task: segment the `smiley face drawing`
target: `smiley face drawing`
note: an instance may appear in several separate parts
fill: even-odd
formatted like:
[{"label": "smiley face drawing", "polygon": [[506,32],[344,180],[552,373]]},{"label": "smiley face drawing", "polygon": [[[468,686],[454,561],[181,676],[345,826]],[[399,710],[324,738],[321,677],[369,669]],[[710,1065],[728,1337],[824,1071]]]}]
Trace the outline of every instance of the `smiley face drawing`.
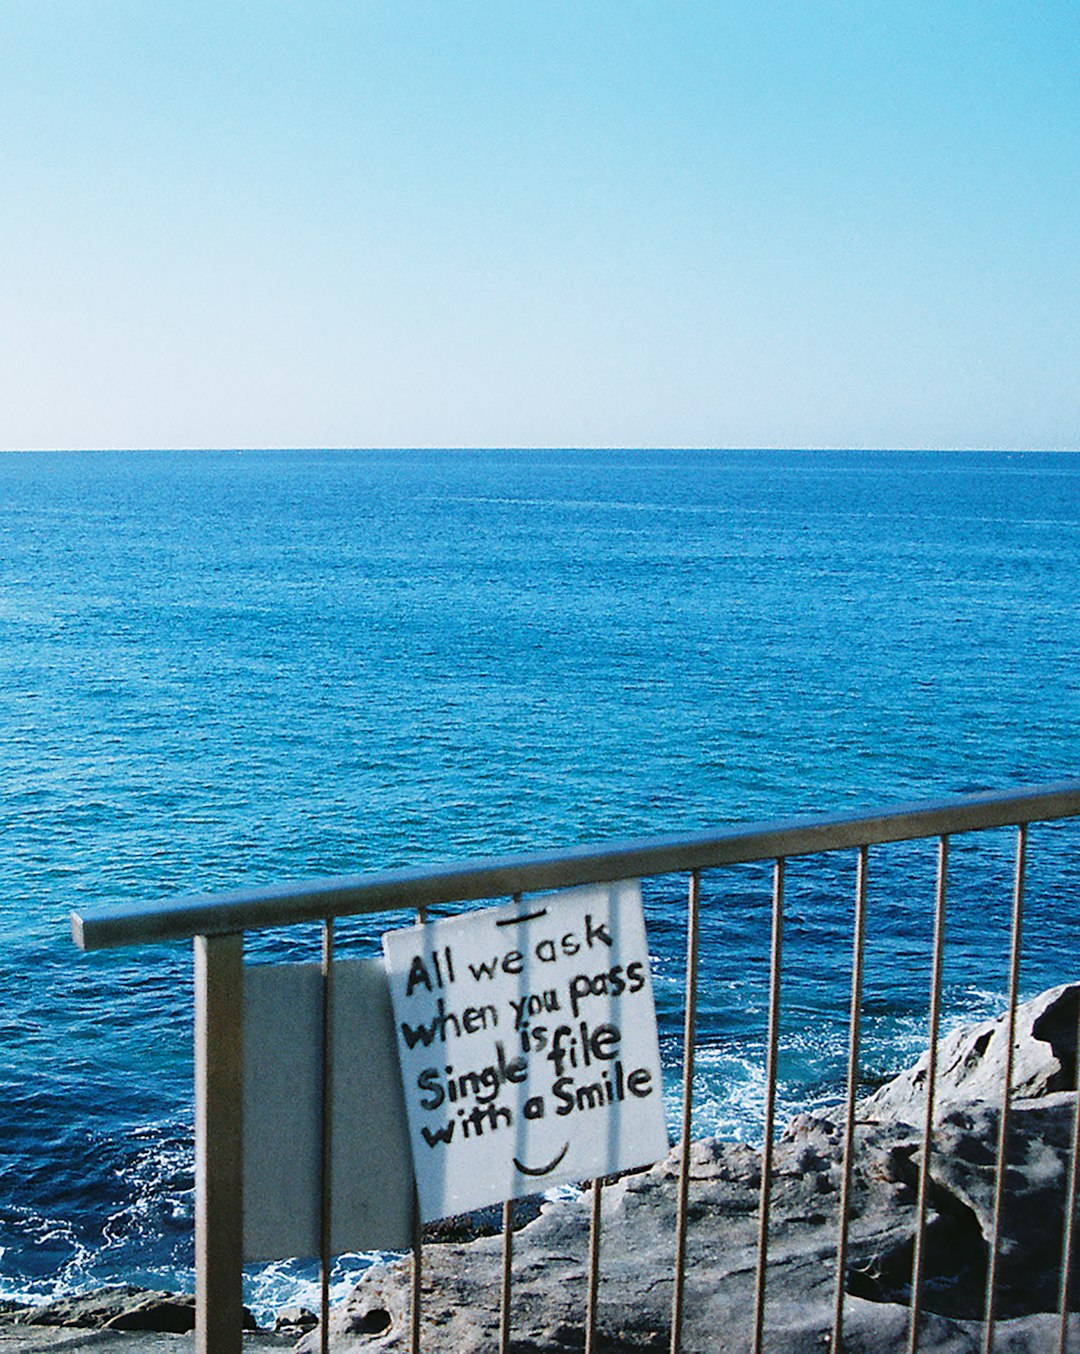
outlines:
[{"label": "smiley face drawing", "polygon": [[546,1166],[540,1167],[527,1166],[516,1156],[512,1158],[512,1163],[519,1174],[530,1177],[537,1178],[549,1175],[558,1168],[569,1150],[570,1144],[567,1140],[559,1152]]}]

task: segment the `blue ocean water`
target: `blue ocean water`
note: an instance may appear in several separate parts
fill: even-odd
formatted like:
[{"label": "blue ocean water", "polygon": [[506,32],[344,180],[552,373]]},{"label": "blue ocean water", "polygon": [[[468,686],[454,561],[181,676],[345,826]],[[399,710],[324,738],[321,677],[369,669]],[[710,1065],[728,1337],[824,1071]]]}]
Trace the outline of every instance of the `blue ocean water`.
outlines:
[{"label": "blue ocean water", "polygon": [[[68,938],[67,910],[262,883],[1033,784],[1080,775],[1080,457],[1049,453],[623,451],[66,453],[0,456],[0,993],[0,1295],[32,1300],[115,1279],[191,1287],[191,959],[183,945],[81,957]],[[752,1138],[760,1132],[769,887],[765,872],[749,868],[706,883],[698,1127]],[[789,864],[781,1091],[786,1110],[836,1099],[841,1083],[854,863]],[[907,1062],[924,1040],[934,848],[913,845],[872,863],[864,1065],[870,1079]],[[996,1009],[1005,990],[1012,838],[955,842],[946,1004],[952,1021]],[[1034,830],[1023,984],[1028,992],[1075,975],[1080,833],[1050,826]],[[679,1043],[685,880],[657,880],[645,893],[665,1061],[674,1073]],[[305,1293],[313,1268],[292,1260],[250,1271],[249,1297],[262,1310]],[[318,936],[287,931],[254,940],[255,956],[312,957]],[[373,950],[374,927],[342,926],[343,951]],[[341,1284],[365,1259],[344,1257]]]}]

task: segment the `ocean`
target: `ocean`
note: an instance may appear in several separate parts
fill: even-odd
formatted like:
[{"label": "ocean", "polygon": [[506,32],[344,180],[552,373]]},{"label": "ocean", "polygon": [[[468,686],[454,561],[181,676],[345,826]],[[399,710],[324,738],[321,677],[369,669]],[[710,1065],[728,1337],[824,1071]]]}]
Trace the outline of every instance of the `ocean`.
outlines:
[{"label": "ocean", "polygon": [[[0,1297],[29,1302],[116,1280],[192,1288],[191,954],[183,944],[82,956],[69,939],[68,910],[266,883],[880,805],[1059,780],[1080,775],[1080,456],[1048,453],[747,451],[280,451],[7,454],[0,456],[0,993]],[[769,894],[767,871],[751,868],[706,879],[697,1128],[760,1138]],[[781,1093],[783,1114],[841,1097],[854,862],[789,866]],[[863,1066],[870,1084],[913,1059],[925,1038],[934,845],[917,844],[872,861]],[[1011,835],[955,843],[944,1003],[951,1023],[999,1010],[1006,984]],[[1027,993],[1076,975],[1080,831],[1052,826],[1034,830],[1022,985]],[[672,1120],[676,1112],[686,880],[649,881],[646,908]],[[248,1270],[248,1298],[260,1314],[313,1294],[313,1263],[291,1260]],[[251,958],[314,958],[319,938],[311,928],[254,937]],[[342,924],[340,953],[375,953],[379,924]],[[371,1257],[344,1256],[334,1272],[339,1292]]]}]

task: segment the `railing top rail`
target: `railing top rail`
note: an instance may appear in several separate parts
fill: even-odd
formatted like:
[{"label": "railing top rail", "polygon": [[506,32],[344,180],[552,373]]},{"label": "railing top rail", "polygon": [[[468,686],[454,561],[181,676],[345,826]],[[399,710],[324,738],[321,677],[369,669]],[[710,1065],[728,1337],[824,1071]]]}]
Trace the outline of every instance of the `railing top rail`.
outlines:
[{"label": "railing top rail", "polygon": [[832,850],[1080,816],[1080,780],[1005,792],[992,792],[871,811],[827,816],[811,816],[705,832],[581,846],[543,853],[485,858],[421,868],[288,883],[209,895],[186,896],[165,902],[94,909],[70,914],[75,944],[87,951],[317,921],[330,918],[485,899],[607,881],[820,853]]}]

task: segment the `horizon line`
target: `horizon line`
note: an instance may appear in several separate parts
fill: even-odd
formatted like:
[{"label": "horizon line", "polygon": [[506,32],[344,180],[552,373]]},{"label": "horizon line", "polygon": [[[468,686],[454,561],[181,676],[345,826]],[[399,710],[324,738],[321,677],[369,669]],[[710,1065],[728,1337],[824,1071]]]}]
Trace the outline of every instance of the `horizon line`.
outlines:
[{"label": "horizon line", "polygon": [[344,443],[299,445],[260,443],[240,444],[72,446],[0,448],[0,455],[133,453],[144,454],[288,451],[316,454],[326,452],[442,452],[465,453],[488,452],[635,452],[643,451],[700,452],[786,451],[816,453],[825,452],[866,452],[875,454],[924,453],[1078,454],[1080,446],[950,445],[911,445],[877,446],[850,444],[840,445],[805,445],[773,443],[724,445],[699,443],[679,444],[584,444],[547,445],[522,443],[504,444],[348,444]]}]

